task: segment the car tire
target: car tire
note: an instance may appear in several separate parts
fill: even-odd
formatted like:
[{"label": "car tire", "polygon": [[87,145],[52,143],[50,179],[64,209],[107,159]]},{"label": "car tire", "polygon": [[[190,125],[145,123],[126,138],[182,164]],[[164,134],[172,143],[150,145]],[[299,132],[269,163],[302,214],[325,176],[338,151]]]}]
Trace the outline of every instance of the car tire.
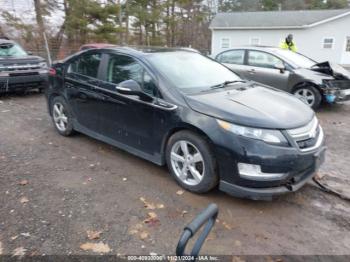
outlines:
[{"label": "car tire", "polygon": [[51,113],[54,126],[58,133],[63,136],[71,136],[74,132],[73,126],[72,115],[70,108],[63,97],[57,96],[52,100],[51,105]]},{"label": "car tire", "polygon": [[320,91],[315,87],[310,85],[308,86],[302,86],[298,87],[293,90],[293,95],[294,95],[302,101],[308,105],[314,110],[316,110],[319,108],[322,101],[322,97]]},{"label": "car tire", "polygon": [[[216,168],[216,162],[209,144],[208,141],[195,133],[190,131],[180,131],[171,136],[167,144],[166,151],[166,160],[168,168],[170,172],[179,185],[189,191],[196,193],[205,193],[211,191],[218,183],[218,176]],[[187,153],[183,152],[187,150]]]}]

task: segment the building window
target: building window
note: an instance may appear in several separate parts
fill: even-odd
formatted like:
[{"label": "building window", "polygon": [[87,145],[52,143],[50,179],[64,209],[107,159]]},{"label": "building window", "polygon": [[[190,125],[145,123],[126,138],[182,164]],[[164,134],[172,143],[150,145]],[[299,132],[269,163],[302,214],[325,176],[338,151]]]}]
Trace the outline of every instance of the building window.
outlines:
[{"label": "building window", "polygon": [[260,38],[256,37],[252,37],[251,39],[250,37],[250,45],[251,45],[255,46],[260,45]]},{"label": "building window", "polygon": [[323,48],[326,49],[333,49],[334,42],[334,38],[324,38],[323,41]]},{"label": "building window", "polygon": [[346,46],[346,52],[350,52],[350,37],[347,37]]},{"label": "building window", "polygon": [[230,39],[228,38],[222,38],[221,41],[221,48],[229,48],[230,46]]}]

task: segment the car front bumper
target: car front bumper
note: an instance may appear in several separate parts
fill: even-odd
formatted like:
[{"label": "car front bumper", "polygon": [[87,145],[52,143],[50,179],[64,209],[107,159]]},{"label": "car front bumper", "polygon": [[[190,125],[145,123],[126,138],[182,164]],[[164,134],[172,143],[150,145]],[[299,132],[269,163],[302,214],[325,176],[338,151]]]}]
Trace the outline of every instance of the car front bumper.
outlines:
[{"label": "car front bumper", "polygon": [[[326,148],[322,136],[320,145],[310,151],[304,152],[294,146],[286,147],[270,145],[258,140],[248,139],[249,138],[231,136],[231,140],[225,136],[221,136],[222,140],[220,145],[216,147],[216,153],[220,176],[220,190],[237,197],[246,198],[257,200],[271,200],[274,196],[297,191],[307,183],[314,175],[324,161]],[[283,177],[267,179],[260,179],[248,178],[241,175],[238,167],[238,163],[246,163],[260,166],[263,173],[271,174],[280,173],[286,174]]]},{"label": "car front bumper", "polygon": [[36,88],[43,88],[47,87],[48,81],[48,74],[47,70],[39,70],[41,71],[21,72],[10,72],[12,73],[4,72],[0,72],[0,93],[11,92],[21,90],[28,90]]},{"label": "car front bumper", "polygon": [[325,81],[325,88],[323,89],[323,93],[326,99],[326,101],[331,102],[340,102],[350,100],[350,80],[328,80],[330,81]]},{"label": "car front bumper", "polygon": [[337,91],[336,96],[336,100],[337,102],[346,101],[350,100],[350,88],[348,89],[346,89]]}]

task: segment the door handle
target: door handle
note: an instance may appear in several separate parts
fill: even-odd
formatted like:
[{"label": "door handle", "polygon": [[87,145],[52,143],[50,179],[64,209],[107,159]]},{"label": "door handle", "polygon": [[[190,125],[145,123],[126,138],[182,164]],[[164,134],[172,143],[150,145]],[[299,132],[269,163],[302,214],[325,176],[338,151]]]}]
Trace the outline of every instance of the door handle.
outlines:
[{"label": "door handle", "polygon": [[247,72],[250,74],[255,74],[256,72],[256,70],[254,69],[252,69]]}]

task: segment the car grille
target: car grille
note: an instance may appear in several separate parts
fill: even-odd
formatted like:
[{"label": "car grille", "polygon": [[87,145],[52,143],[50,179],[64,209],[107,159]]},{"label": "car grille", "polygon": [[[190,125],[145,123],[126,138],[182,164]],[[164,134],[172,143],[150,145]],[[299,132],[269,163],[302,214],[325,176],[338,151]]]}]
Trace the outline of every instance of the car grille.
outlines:
[{"label": "car grille", "polygon": [[11,77],[24,76],[28,76],[39,75],[39,73],[37,72],[17,72],[15,73],[10,73],[9,76]]},{"label": "car grille", "polygon": [[288,133],[294,141],[298,148],[302,151],[309,151],[313,150],[317,148],[322,144],[324,136],[323,131],[321,127],[318,122],[318,121],[316,117],[308,124],[300,128],[293,129],[287,130]]},{"label": "car grille", "polygon": [[38,64],[13,64],[5,65],[7,64],[0,66],[0,71],[8,71],[6,72],[16,71],[27,70],[40,69],[40,65]]}]

